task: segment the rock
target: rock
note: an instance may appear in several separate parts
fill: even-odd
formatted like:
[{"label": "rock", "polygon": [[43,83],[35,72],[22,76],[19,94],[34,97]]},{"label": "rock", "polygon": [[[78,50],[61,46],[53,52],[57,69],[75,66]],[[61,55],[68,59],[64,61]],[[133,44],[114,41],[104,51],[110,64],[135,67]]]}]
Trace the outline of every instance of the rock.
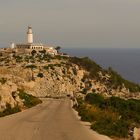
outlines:
[{"label": "rock", "polygon": [[140,128],[136,128],[135,126],[134,131],[134,135],[133,133],[134,140],[140,140]]},{"label": "rock", "polygon": [[[13,97],[12,93],[17,91],[17,89],[23,89],[28,93],[38,97],[45,97],[47,96],[58,97],[70,95],[72,97],[80,97],[84,98],[85,95],[81,93],[85,89],[87,93],[94,92],[99,93],[107,97],[115,96],[123,98],[129,98],[140,99],[140,93],[130,93],[129,91],[124,85],[120,86],[115,89],[114,88],[110,86],[109,88],[107,85],[109,78],[110,80],[110,75],[108,74],[103,74],[100,70],[98,73],[100,79],[92,78],[88,78],[89,72],[84,69],[81,67],[75,64],[71,64],[65,60],[62,61],[60,60],[53,59],[49,62],[43,61],[43,63],[34,62],[36,63],[32,64],[37,66],[37,68],[35,69],[28,68],[24,67],[29,63],[18,64],[14,67],[12,67],[7,70],[6,68],[2,67],[0,69],[0,77],[3,77],[7,79],[6,83],[4,84],[3,85],[0,81],[0,94],[1,98],[0,105],[0,110],[2,110],[6,107],[6,103],[10,103],[13,108],[17,104],[21,106],[23,105],[23,101],[17,96]],[[43,77],[41,78],[37,76],[39,72],[43,73]],[[50,65],[52,66],[47,69],[44,69],[44,66],[46,66]]]},{"label": "rock", "polygon": [[17,103],[12,96],[12,92],[16,90],[14,89],[16,88],[14,84],[14,86],[10,85],[3,85],[0,87],[0,91],[1,95],[0,93],[1,98],[0,105],[0,111],[4,110],[6,107],[6,105],[7,103],[11,105],[11,107],[14,107]]}]

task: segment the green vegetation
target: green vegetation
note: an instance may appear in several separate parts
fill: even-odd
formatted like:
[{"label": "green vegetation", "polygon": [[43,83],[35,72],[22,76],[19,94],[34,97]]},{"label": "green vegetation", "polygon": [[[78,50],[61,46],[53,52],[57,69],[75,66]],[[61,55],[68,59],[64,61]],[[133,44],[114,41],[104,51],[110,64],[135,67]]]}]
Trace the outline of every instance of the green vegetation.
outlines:
[{"label": "green vegetation", "polygon": [[48,54],[45,53],[45,50],[44,50],[39,53],[41,54],[37,54],[36,57],[38,62],[46,61],[49,62],[52,60],[52,56]]},{"label": "green vegetation", "polygon": [[69,57],[57,55],[53,57],[54,59],[63,60],[67,60],[68,58]]},{"label": "green vegetation", "polygon": [[77,71],[74,67],[72,70],[74,75],[77,75]]},{"label": "green vegetation", "polygon": [[43,50],[39,51],[40,53],[45,55],[46,54],[46,50]]},{"label": "green vegetation", "polygon": [[0,58],[0,62],[6,61],[5,60],[4,56],[3,58]]},{"label": "green vegetation", "polygon": [[43,73],[38,73],[37,77],[43,78],[44,77]]},{"label": "green vegetation", "polygon": [[33,57],[36,53],[37,55],[37,51],[36,50],[32,50],[32,52],[31,53]]},{"label": "green vegetation", "polygon": [[53,70],[54,70],[54,66],[53,68],[54,65],[53,64],[49,64],[49,65],[42,67],[46,70],[50,69],[49,68]]},{"label": "green vegetation", "polygon": [[[42,102],[41,100],[36,97],[35,97],[24,92],[24,90],[19,90],[19,97],[24,100],[23,102],[25,106],[25,107],[29,108],[34,106]],[[7,103],[6,105],[6,109],[4,111],[0,112],[0,117],[6,116],[12,114],[16,113],[21,111],[20,107],[17,105],[16,106],[12,108],[10,104]],[[15,92],[12,93],[13,99],[15,96]],[[1,95],[0,97],[1,99]]]},{"label": "green vegetation", "polygon": [[1,117],[12,114],[16,113],[21,111],[20,107],[18,105],[13,108],[12,108],[10,104],[7,103],[6,105],[6,109],[4,111],[0,112],[0,117]]},{"label": "green vegetation", "polygon": [[60,50],[61,48],[62,47],[58,46],[54,49],[56,49],[59,54],[60,52]]},{"label": "green vegetation", "polygon": [[27,65],[26,68],[36,69],[38,67],[35,65]]},{"label": "green vegetation", "polygon": [[111,69],[113,68],[109,68],[108,70],[108,74],[112,76],[111,77],[109,81],[109,86],[114,86],[112,87],[117,88],[119,86],[125,84],[123,85],[131,91],[129,92],[139,92],[140,90],[140,86],[139,85],[124,79],[116,72],[113,70]]},{"label": "green vegetation", "polygon": [[103,69],[93,61],[87,57],[82,58],[74,57],[70,57],[69,60],[70,62],[76,64],[80,67],[88,71],[89,73],[90,74],[86,76],[89,76],[86,78],[99,78],[98,72],[101,71],[103,71]]},{"label": "green vegetation", "polygon": [[21,56],[15,56],[14,54],[14,58],[15,58],[17,63],[19,63],[23,61],[22,59],[24,58]]},{"label": "green vegetation", "polygon": [[25,62],[29,63],[30,61],[29,56],[25,56],[24,59]]},{"label": "green vegetation", "polygon": [[79,106],[75,107],[81,117],[82,120],[91,122],[92,125],[91,126],[92,129],[99,132],[99,133],[104,134],[110,136],[124,137],[125,138],[129,136],[129,131],[131,127],[135,124],[135,126],[139,126],[140,124],[140,101],[138,100],[131,99],[127,100],[116,97],[106,98],[99,94],[93,93],[89,93],[91,94],[87,94],[84,101],[80,99],[78,99]]},{"label": "green vegetation", "polygon": [[[140,87],[139,85],[124,79],[125,78],[123,78],[116,72],[111,68],[110,68],[107,70],[102,69],[100,66],[93,61],[87,57],[82,58],[74,57],[70,57],[69,60],[70,63],[72,63],[76,64],[80,67],[88,71],[89,73],[89,74],[84,76],[83,81],[88,78],[93,78],[100,81],[101,82],[103,82],[108,88],[112,88],[117,89],[118,87],[121,88],[123,87],[123,85],[128,89],[129,89],[130,92],[140,92]],[[99,76],[99,72],[102,72],[103,75],[107,74],[111,77],[108,80],[104,79]]]},{"label": "green vegetation", "polygon": [[5,84],[7,81],[7,79],[2,77],[1,79],[0,77],[0,82],[1,84]]},{"label": "green vegetation", "polygon": [[82,93],[83,94],[87,94],[88,90],[89,89],[85,88],[81,91]]},{"label": "green vegetation", "polygon": [[25,106],[29,108],[34,106],[42,102],[41,100],[36,97],[33,96],[28,94],[23,90],[19,90],[19,97],[24,100],[23,102]]},{"label": "green vegetation", "polygon": [[50,69],[54,70],[55,65],[57,67],[61,67],[61,64],[47,64],[49,65],[42,67],[46,70],[48,70],[50,67]]}]

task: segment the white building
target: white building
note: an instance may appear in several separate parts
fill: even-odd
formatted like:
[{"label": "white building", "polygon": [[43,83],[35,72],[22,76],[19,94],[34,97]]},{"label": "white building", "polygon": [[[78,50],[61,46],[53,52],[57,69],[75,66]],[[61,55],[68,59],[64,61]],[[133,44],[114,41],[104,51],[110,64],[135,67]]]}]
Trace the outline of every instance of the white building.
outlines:
[{"label": "white building", "polygon": [[27,36],[27,43],[20,43],[15,45],[16,52],[30,53],[33,51],[31,50],[36,50],[36,52],[38,52],[42,50],[46,50],[47,51],[45,52],[53,55],[57,55],[57,51],[54,47],[47,45],[46,45],[39,43],[33,43],[33,34],[32,27],[28,27]]}]

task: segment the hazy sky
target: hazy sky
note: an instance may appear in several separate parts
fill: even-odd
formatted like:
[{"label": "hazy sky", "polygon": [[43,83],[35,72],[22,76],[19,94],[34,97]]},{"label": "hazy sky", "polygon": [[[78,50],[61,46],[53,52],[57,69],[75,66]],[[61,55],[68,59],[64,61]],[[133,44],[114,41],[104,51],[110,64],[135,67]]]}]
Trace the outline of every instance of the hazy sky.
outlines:
[{"label": "hazy sky", "polygon": [[140,0],[1,0],[0,5],[0,46],[8,46],[10,42],[26,42],[26,38],[27,26],[29,25],[33,27],[34,34],[34,38],[35,42],[39,42],[57,45],[64,47],[71,47],[75,48],[80,47],[88,48],[103,47],[140,47]]}]

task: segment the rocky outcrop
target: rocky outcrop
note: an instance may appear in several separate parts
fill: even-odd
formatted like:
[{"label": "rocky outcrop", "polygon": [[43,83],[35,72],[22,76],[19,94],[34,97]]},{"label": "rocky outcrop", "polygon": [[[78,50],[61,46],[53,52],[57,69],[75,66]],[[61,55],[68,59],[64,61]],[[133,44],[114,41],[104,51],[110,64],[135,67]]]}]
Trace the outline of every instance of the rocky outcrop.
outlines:
[{"label": "rocky outcrop", "polygon": [[[35,80],[35,81],[26,82],[24,86],[27,91],[32,93],[32,94],[40,97],[51,96],[55,97],[62,96],[71,95],[76,94],[76,93],[81,91],[81,86],[84,86],[84,83],[80,80],[83,78],[84,72],[83,70],[78,70],[78,67],[73,67],[69,68],[69,69],[62,66],[63,67],[54,67],[54,69],[42,70],[44,76],[43,77],[43,78],[36,77]],[[77,72],[77,74],[76,76],[73,72],[73,68],[75,68]],[[37,73],[34,74],[37,75]]]},{"label": "rocky outcrop", "polygon": [[136,128],[135,126],[134,131],[134,140],[140,140],[140,128]]},{"label": "rocky outcrop", "polygon": [[0,88],[0,111],[4,111],[2,110],[6,109],[6,105],[9,104],[10,104],[12,108],[16,106],[17,105],[18,105],[22,106],[23,104],[18,95],[14,94],[17,92],[17,85],[13,83],[10,81],[6,82],[8,83],[2,85],[1,83]]},{"label": "rocky outcrop", "polygon": [[[101,94],[108,97],[112,96],[116,96],[124,98],[133,98],[140,99],[140,93],[138,92],[133,93],[133,92],[130,93],[129,89],[128,89],[123,85],[119,86],[116,88],[109,87],[107,84],[109,81],[111,76],[107,73],[105,74],[99,69],[97,74],[96,72],[96,74],[98,78],[94,77],[95,76],[89,77],[90,74],[88,70],[82,67],[81,66],[70,62],[66,59],[55,59],[53,58],[52,60],[39,62],[37,60],[29,65],[29,63],[20,63],[14,66],[8,67],[1,67],[0,70],[0,78],[4,78],[7,80],[3,82],[0,81],[0,110],[3,110],[6,106],[7,102],[8,103],[13,107],[18,104],[18,105],[22,106],[23,102],[23,101],[19,98],[17,90],[19,89],[23,89],[28,93],[38,97],[61,97],[69,95],[72,96],[83,96],[91,92],[95,92]],[[12,94],[15,93],[17,94]]]}]

